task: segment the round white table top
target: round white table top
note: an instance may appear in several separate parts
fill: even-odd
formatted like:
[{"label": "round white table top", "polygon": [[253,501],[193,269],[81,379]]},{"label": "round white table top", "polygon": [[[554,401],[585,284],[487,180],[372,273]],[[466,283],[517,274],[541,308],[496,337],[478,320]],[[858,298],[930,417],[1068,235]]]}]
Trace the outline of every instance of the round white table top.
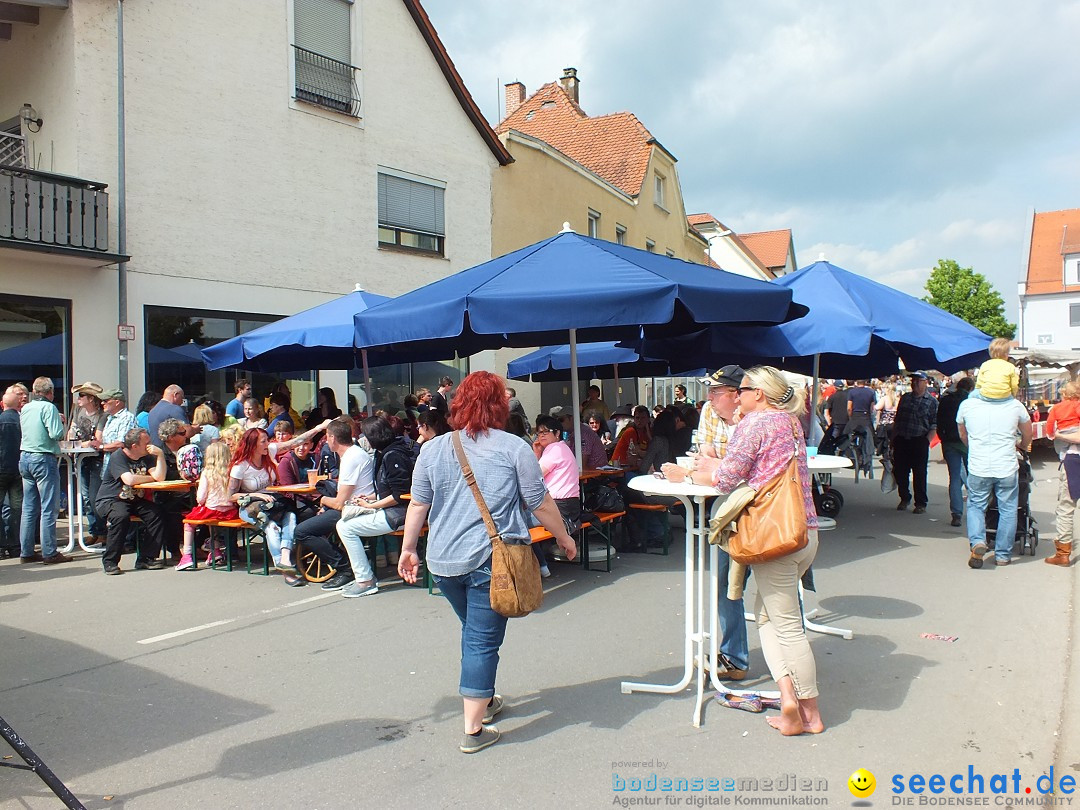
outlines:
[{"label": "round white table top", "polygon": [[812,472],[831,472],[853,467],[852,460],[848,457],[828,455],[819,455],[807,458],[808,469]]},{"label": "round white table top", "polygon": [[627,487],[648,494],[657,495],[676,496],[680,495],[687,496],[715,497],[720,495],[715,488],[683,482],[677,483],[650,475],[640,475],[628,480]]}]

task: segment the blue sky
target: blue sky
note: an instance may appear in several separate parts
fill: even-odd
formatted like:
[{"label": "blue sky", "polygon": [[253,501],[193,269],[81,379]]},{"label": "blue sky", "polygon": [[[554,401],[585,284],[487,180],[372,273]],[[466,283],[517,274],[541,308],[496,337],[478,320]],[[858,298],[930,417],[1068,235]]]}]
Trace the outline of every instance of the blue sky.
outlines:
[{"label": "blue sky", "polygon": [[1010,319],[1016,320],[1016,284],[1025,269],[1025,234],[1031,212],[1080,207],[1080,118],[1074,38],[1080,30],[1080,1],[1007,3],[1001,0],[926,2],[756,0],[752,3],[622,0],[588,5],[518,0],[422,0],[474,98],[491,121],[497,120],[502,83],[522,80],[529,94],[571,65],[579,69],[581,105],[590,115],[632,110],[676,158],[688,213],[709,212],[739,232],[791,227],[800,266],[816,260],[821,252],[835,263],[918,296],[938,258],[951,258],[986,275],[1005,299]]}]

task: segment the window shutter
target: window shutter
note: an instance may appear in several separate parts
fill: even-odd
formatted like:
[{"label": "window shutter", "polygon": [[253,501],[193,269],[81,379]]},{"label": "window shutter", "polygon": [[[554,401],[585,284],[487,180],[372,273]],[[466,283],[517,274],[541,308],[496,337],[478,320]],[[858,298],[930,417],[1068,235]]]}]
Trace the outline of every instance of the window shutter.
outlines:
[{"label": "window shutter", "polygon": [[379,224],[441,236],[445,236],[444,192],[442,188],[380,173],[378,179]]},{"label": "window shutter", "polygon": [[294,0],[295,16],[294,26],[295,44],[299,47],[344,63],[352,64],[352,57],[350,31],[350,19],[351,3],[346,0]]}]

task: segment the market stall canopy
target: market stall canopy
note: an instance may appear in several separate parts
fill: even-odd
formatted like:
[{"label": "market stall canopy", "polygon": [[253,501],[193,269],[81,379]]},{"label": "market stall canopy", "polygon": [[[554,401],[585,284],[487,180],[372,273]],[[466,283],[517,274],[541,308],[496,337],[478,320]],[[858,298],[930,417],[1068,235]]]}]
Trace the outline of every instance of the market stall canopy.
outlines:
[{"label": "market stall canopy", "polygon": [[[699,369],[691,371],[673,370],[666,361],[643,358],[634,350],[617,346],[614,342],[581,343],[577,348],[578,363],[580,379],[616,379],[620,377],[639,376],[699,376],[705,372]],[[511,379],[538,382],[566,381],[570,379],[570,345],[565,345],[543,347],[508,363],[507,376]]]}]

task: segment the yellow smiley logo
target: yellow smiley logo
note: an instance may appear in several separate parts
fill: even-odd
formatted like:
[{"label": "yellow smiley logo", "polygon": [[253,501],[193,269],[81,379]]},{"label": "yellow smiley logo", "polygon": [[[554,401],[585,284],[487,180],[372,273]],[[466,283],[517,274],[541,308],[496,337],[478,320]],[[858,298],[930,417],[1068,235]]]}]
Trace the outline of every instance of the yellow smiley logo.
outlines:
[{"label": "yellow smiley logo", "polygon": [[864,768],[861,768],[850,775],[848,782],[848,787],[853,796],[860,798],[865,798],[871,796],[874,792],[876,788],[876,781],[874,775]]}]

